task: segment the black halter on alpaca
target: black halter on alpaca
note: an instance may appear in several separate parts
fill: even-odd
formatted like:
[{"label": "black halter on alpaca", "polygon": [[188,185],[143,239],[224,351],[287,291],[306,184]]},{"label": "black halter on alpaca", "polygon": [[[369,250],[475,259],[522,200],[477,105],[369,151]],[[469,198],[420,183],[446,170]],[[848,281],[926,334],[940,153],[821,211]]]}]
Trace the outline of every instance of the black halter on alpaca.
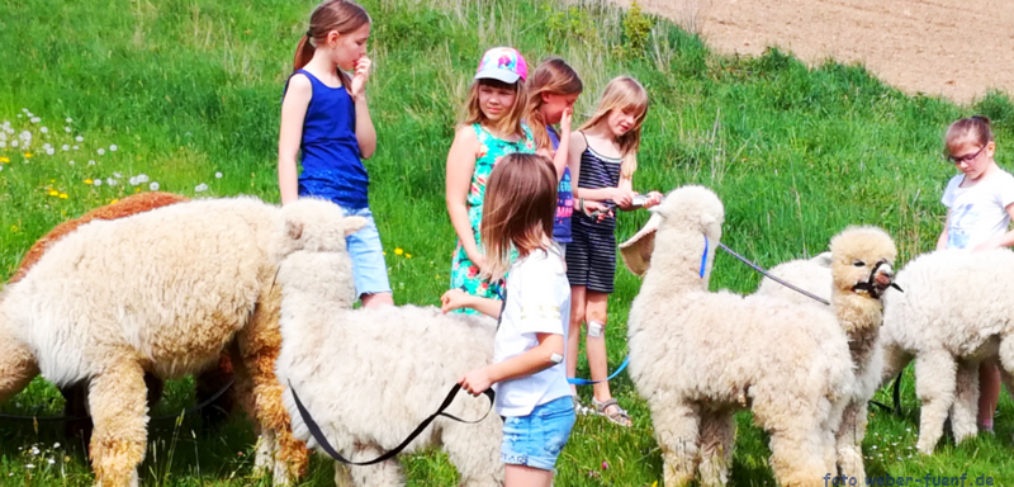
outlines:
[{"label": "black halter on alpaca", "polygon": [[[866,282],[862,282],[855,284],[852,288],[853,291],[864,291],[875,299],[879,299],[882,292],[887,288],[878,286],[875,281],[878,269],[883,265],[887,264],[887,260],[883,259],[876,263]],[[904,292],[893,280],[887,287],[893,287],[900,292]]]}]

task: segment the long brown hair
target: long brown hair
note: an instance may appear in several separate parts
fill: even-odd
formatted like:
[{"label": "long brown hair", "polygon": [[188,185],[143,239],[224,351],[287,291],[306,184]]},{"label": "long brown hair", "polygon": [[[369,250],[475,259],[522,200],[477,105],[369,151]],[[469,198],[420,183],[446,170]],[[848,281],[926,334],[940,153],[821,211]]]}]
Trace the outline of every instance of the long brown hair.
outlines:
[{"label": "long brown hair", "polygon": [[954,122],[949,126],[945,136],[945,149],[949,154],[952,149],[957,149],[957,145],[969,139],[984,147],[990,142],[994,141],[994,136],[991,130],[990,118],[982,115],[977,115],[960,119]]},{"label": "long brown hair", "polygon": [[537,149],[552,149],[550,140],[546,130],[546,123],[541,114],[540,109],[544,103],[543,94],[550,94],[565,95],[580,94],[583,90],[583,83],[575,70],[559,57],[551,57],[541,62],[527,82],[527,102],[525,106],[525,117],[533,133]]},{"label": "long brown hair", "polygon": [[[317,6],[311,14],[308,29],[300,40],[295,52],[293,64],[293,73],[306,65],[312,58],[316,49],[315,45],[325,43],[329,32],[336,31],[341,35],[351,33],[365,24],[371,23],[371,19],[363,7],[350,0],[326,0]],[[350,82],[348,75],[342,70],[338,69],[338,74],[344,86],[348,89]]]},{"label": "long brown hair", "polygon": [[544,243],[552,234],[557,197],[557,184],[555,167],[548,159],[534,154],[512,153],[507,155],[494,167],[488,182],[480,228],[482,242],[488,265],[485,272],[494,280],[503,276],[508,270],[512,244],[523,257],[533,250],[545,247]]},{"label": "long brown hair", "polygon": [[491,128],[500,136],[512,134],[524,138],[524,131],[522,127],[522,122],[524,111],[524,104],[526,97],[526,91],[524,82],[520,80],[512,84],[505,83],[497,80],[484,78],[476,80],[472,83],[466,104],[466,111],[462,122],[463,126],[477,123],[485,125],[488,120],[481,110],[479,103],[479,89],[480,85],[511,89],[515,90],[515,99],[513,105]]},{"label": "long brown hair", "polygon": [[606,118],[612,110],[619,110],[635,114],[635,124],[629,131],[617,138],[623,160],[621,167],[621,175],[628,178],[632,176],[637,167],[636,155],[639,148],[642,124],[646,116],[649,102],[646,90],[636,79],[628,76],[618,76],[610,81],[604,91],[594,114],[578,130],[585,130],[596,125]]}]

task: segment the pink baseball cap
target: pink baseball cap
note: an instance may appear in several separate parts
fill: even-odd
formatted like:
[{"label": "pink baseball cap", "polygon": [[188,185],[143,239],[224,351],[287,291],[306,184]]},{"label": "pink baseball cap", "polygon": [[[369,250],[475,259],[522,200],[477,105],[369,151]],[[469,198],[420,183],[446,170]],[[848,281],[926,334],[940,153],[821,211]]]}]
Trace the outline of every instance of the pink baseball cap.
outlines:
[{"label": "pink baseball cap", "polygon": [[519,80],[526,81],[528,71],[526,62],[522,55],[515,49],[510,47],[494,47],[485,52],[478,66],[474,79],[494,79],[511,85]]}]

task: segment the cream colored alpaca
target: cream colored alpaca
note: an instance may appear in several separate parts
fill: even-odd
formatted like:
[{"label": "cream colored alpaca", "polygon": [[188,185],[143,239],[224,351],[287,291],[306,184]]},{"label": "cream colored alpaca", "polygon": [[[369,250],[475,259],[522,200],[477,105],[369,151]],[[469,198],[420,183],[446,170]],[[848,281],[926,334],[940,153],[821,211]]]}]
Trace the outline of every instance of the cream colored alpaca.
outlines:
[{"label": "cream colored alpaca", "polygon": [[274,282],[278,262],[286,249],[275,249],[285,218],[340,219],[341,209],[328,202],[301,200],[281,209],[250,197],[181,203],[113,221],[93,221],[56,242],[22,280],[5,289],[0,302],[0,402],[18,392],[38,373],[59,386],[87,380],[94,431],[89,448],[97,484],[108,487],[138,485],[136,469],[145,456],[147,415],[144,372],[166,379],[193,373],[216,361],[224,347],[236,338],[234,358],[239,391],[248,395],[243,401],[265,435],[265,451],[279,450],[266,466],[274,470],[276,483],[283,483],[306,464],[305,446],[292,438],[278,383],[270,365],[278,352],[277,313],[280,294]]},{"label": "cream colored alpaca", "polygon": [[1008,391],[1014,390],[1014,307],[1011,300],[1014,294],[1014,252],[1006,248],[985,251],[940,250],[920,255],[899,271],[897,281],[905,293],[890,291],[885,298],[886,305],[883,334],[886,358],[883,379],[893,377],[914,357],[915,363],[916,394],[921,402],[918,451],[931,455],[943,432],[944,423],[950,412],[952,432],[957,443],[977,434],[976,416],[979,392],[978,381],[979,363],[986,358],[999,356],[1001,374]]},{"label": "cream colored alpaca", "polygon": [[[447,392],[464,372],[492,361],[495,321],[463,315],[445,315],[433,307],[395,306],[378,309],[351,309],[355,298],[350,263],[343,241],[318,239],[314,228],[291,229],[292,246],[318,249],[292,252],[280,265],[278,279],[284,290],[280,323],[283,339],[281,354],[277,363],[278,378],[291,385],[335,449],[351,461],[367,461],[396,446],[424,419],[439,406]],[[502,422],[492,413],[477,424],[462,424],[440,417],[406,449],[410,452],[430,445],[440,445],[460,472],[462,486],[497,486],[503,481],[503,469],[499,454]],[[377,486],[403,485],[405,480],[396,458],[374,465],[349,467],[335,461],[336,485]],[[479,419],[491,408],[485,397],[473,398],[461,391],[447,412],[462,418]],[[316,446],[289,392],[284,399],[291,415],[294,435]],[[349,218],[346,225],[362,225],[359,219]]]},{"label": "cream colored alpaca", "polygon": [[724,214],[720,200],[707,188],[692,186],[674,190],[655,211],[658,230],[647,230],[634,237],[646,243],[653,239],[653,251],[634,252],[642,258],[650,254],[650,262],[640,291],[632,305],[629,318],[630,375],[640,395],[648,401],[664,462],[663,473],[666,487],[688,485],[699,470],[701,486],[725,485],[734,445],[734,411],[751,408],[756,423],[770,434],[771,464],[778,483],[785,487],[824,486],[825,476],[835,476],[835,437],[845,405],[854,395],[855,382],[845,333],[832,315],[814,306],[803,306],[776,298],[737,295],[726,291],[708,292],[708,285],[714,253],[720,238]]}]

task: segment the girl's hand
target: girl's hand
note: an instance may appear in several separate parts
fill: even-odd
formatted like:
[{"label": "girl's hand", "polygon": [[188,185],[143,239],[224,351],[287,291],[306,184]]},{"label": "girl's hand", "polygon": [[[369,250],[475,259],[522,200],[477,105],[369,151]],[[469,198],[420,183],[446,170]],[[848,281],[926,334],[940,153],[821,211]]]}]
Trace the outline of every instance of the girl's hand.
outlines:
[{"label": "girl's hand", "polygon": [[351,95],[355,98],[361,97],[365,92],[365,86],[369,78],[372,64],[372,62],[368,57],[364,56],[355,62],[356,63],[351,83]]},{"label": "girl's hand", "polygon": [[465,307],[468,307],[468,303],[471,295],[460,289],[452,289],[445,292],[441,297],[441,311],[444,313]]},{"label": "girl's hand", "polygon": [[573,111],[572,107],[567,107],[569,108],[565,108],[562,114],[560,122],[560,136],[561,140],[566,137],[570,137],[569,136],[572,130],[572,117]]},{"label": "girl's hand", "polygon": [[473,264],[482,272],[486,269],[486,259],[484,254],[471,254],[466,251],[466,254]]},{"label": "girl's hand", "polygon": [[612,208],[605,204],[597,201],[589,200],[584,200],[584,212],[591,217],[596,217],[596,222],[600,222],[609,217],[615,216],[614,215]]},{"label": "girl's hand", "polygon": [[613,195],[611,199],[615,202],[618,207],[625,210],[630,208],[634,193],[632,191],[619,188],[615,188]]},{"label": "girl's hand", "polygon": [[467,373],[459,379],[458,383],[468,392],[474,396],[477,396],[491,387],[492,383],[485,367],[481,368],[475,369]]},{"label": "girl's hand", "polygon": [[642,207],[649,208],[660,204],[664,196],[660,192],[656,191],[650,191],[647,195],[649,199],[647,203]]}]

